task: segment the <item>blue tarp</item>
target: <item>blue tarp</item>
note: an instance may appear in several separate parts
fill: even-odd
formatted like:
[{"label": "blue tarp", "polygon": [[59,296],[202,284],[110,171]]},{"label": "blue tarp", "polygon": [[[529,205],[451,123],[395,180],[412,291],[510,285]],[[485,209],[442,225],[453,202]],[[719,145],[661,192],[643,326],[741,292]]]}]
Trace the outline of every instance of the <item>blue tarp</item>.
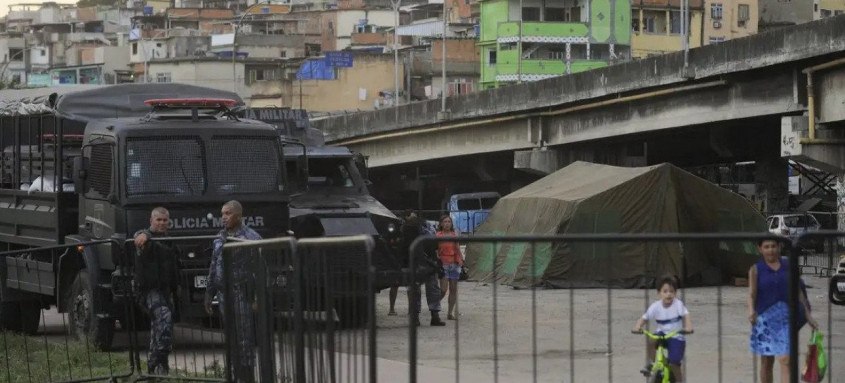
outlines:
[{"label": "blue tarp", "polygon": [[332,80],[336,79],[334,68],[324,59],[317,59],[313,60],[305,60],[297,73],[297,80]]}]

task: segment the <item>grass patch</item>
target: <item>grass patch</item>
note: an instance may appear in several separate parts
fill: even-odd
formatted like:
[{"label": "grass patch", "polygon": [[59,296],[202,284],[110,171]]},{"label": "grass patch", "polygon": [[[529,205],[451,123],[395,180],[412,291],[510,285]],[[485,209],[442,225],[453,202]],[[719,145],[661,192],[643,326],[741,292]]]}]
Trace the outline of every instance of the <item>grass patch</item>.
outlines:
[{"label": "grass patch", "polygon": [[16,333],[8,332],[0,332],[0,382],[47,382],[61,380],[81,379],[125,374],[130,371],[129,352],[99,352],[86,343],[68,339],[66,345],[64,339],[60,342],[48,340],[38,336],[30,337]]}]

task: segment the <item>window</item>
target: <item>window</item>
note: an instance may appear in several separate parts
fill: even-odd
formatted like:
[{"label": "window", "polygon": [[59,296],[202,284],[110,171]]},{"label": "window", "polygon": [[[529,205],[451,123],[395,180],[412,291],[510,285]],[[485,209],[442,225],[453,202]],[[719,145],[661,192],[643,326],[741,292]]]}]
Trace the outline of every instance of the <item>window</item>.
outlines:
[{"label": "window", "polygon": [[309,158],[308,162],[309,170],[308,185],[316,188],[339,187],[348,188],[356,186],[351,175],[350,170],[347,166],[346,160],[342,159],[331,159]]},{"label": "window", "polygon": [[450,97],[460,95],[468,94],[474,92],[474,83],[470,82],[466,82],[466,80],[462,79],[458,81],[449,82],[448,86],[447,95]]},{"label": "window", "polygon": [[567,15],[566,8],[545,8],[545,21],[552,22],[563,22],[567,21]]},{"label": "window", "polygon": [[133,55],[137,55],[138,53],[138,43],[133,43],[132,46],[132,53]]},{"label": "window", "polygon": [[639,32],[640,20],[638,19],[632,19],[632,31],[635,32]]},{"label": "window", "polygon": [[723,37],[712,37],[712,35],[709,39],[709,43],[712,44],[713,44],[725,41],[725,38]]},{"label": "window", "polygon": [[719,20],[722,19],[723,15],[723,8],[721,3],[712,3],[711,6],[711,18],[715,20]]},{"label": "window", "polygon": [[681,15],[680,11],[670,11],[670,33],[675,34],[681,34]]},{"label": "window", "polygon": [[534,7],[522,7],[522,21],[540,21],[540,8]]},{"label": "window", "polygon": [[647,33],[655,33],[656,31],[656,18],[652,16],[648,16],[644,18],[643,23],[643,31]]},{"label": "window", "polygon": [[40,55],[41,57],[45,57],[46,55],[46,51],[47,53],[46,49],[41,49],[40,51]]},{"label": "window", "polygon": [[824,18],[830,17],[833,16],[833,12],[831,10],[823,9],[821,11],[821,17]]},{"label": "window", "polygon": [[[283,183],[281,163],[281,155],[278,144],[277,137],[221,136],[213,136],[209,146],[209,167],[215,171],[209,173],[208,189],[216,194],[228,194],[278,192],[283,190]],[[247,169],[241,166],[246,163],[255,164]],[[311,162],[309,159],[309,171]]]},{"label": "window", "polygon": [[127,176],[126,191],[128,196],[157,195],[188,195],[199,196],[204,194],[206,186],[204,149],[199,137],[185,137],[171,136],[169,137],[132,137],[127,140],[126,157]]},{"label": "window", "polygon": [[841,15],[845,13],[845,10],[835,10],[834,13],[835,16]]},{"label": "window", "polygon": [[497,60],[497,52],[492,50],[488,51],[488,65],[492,65],[496,64]]},{"label": "window", "polygon": [[750,9],[749,5],[745,4],[739,4],[738,7],[738,14],[737,18],[738,22],[738,27],[746,27],[747,22],[750,18]]},{"label": "window", "polygon": [[171,83],[172,81],[170,72],[165,72],[167,73],[157,73],[156,76],[156,82],[159,83]]}]

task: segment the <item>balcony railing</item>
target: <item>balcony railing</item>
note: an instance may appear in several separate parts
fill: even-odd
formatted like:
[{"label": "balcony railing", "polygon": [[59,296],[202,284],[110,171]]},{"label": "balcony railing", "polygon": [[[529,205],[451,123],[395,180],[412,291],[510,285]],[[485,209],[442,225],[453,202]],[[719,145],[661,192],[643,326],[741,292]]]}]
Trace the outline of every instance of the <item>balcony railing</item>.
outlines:
[{"label": "balcony railing", "polygon": [[[544,42],[576,42],[582,40],[586,40],[589,33],[589,27],[584,23],[550,22],[506,22],[498,24],[497,35],[499,42],[506,42],[511,40],[518,41],[521,34],[523,41]],[[520,33],[520,25],[522,28],[522,33]]]}]

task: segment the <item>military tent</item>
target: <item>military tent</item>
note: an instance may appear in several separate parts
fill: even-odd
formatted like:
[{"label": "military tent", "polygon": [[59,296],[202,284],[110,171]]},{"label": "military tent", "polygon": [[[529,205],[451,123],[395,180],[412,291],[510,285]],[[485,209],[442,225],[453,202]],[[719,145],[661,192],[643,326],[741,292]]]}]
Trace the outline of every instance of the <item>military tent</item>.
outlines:
[{"label": "military tent", "polygon": [[[475,234],[515,234],[630,233],[762,232],[765,228],[765,218],[743,197],[669,164],[635,168],[616,167],[583,162],[576,162],[502,198]],[[544,285],[550,287],[650,287],[658,277],[668,274],[680,277],[685,285],[711,285],[725,282],[732,276],[747,275],[748,268],[757,259],[756,244],[748,241],[666,242],[582,242],[538,243],[533,246],[527,243],[500,244],[470,243],[467,249],[467,261],[472,279],[490,282],[494,280],[516,286]]]}]

